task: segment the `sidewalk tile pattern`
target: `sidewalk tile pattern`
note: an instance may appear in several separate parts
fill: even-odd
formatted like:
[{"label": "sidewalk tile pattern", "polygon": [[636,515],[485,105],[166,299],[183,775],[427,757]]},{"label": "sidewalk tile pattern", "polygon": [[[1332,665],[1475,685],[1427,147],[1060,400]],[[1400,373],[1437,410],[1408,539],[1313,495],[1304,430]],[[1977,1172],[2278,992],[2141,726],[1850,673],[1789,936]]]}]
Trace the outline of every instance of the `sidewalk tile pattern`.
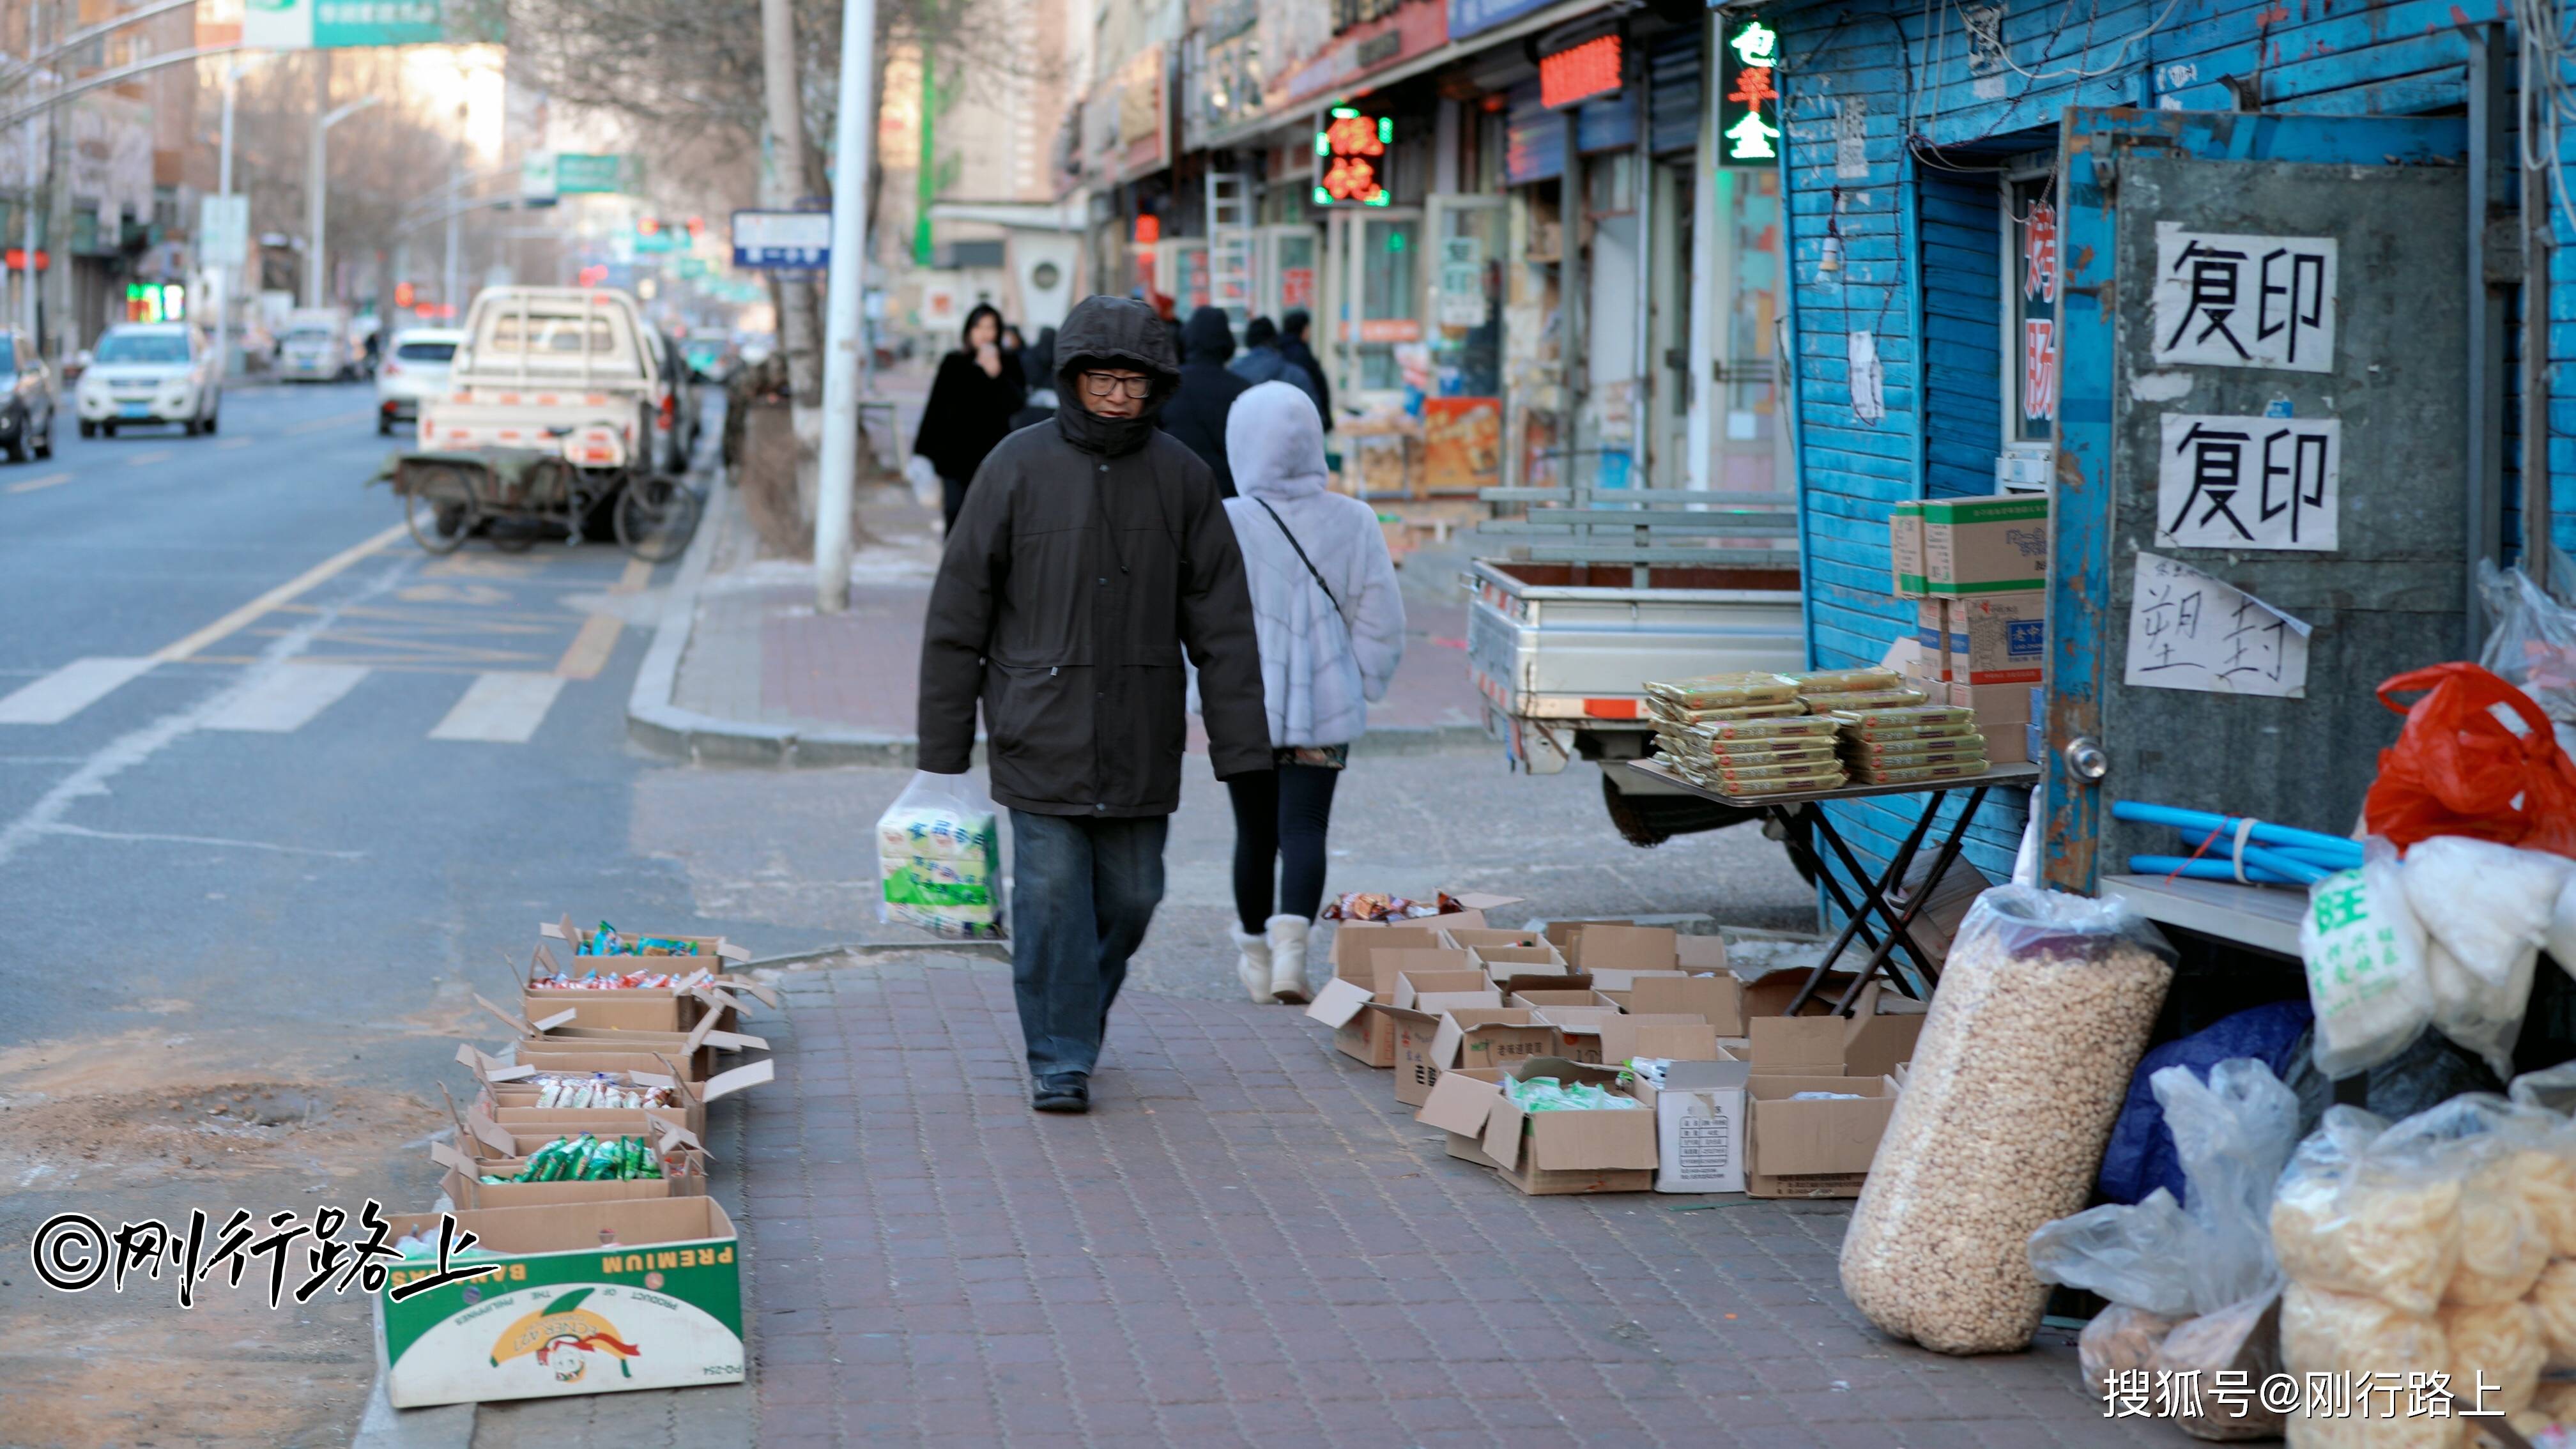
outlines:
[{"label": "sidewalk tile pattern", "polygon": [[1457,1160],[1392,1102],[1388,1077],[1333,1056],[1320,1030],[1293,1011],[1131,992],[1118,1009],[1091,1116],[1039,1118],[1028,1110],[1007,972],[995,966],[891,966],[790,976],[787,1021],[765,1023],[781,1062],[779,1088],[746,1094],[741,1172],[748,1210],[760,1440],[766,1444],[1741,1445],[1775,1449],[1933,1449],[2174,1443],[2160,1427],[2104,1420],[2061,1333],[2026,1355],[1952,1361],[1890,1343],[1862,1322],[1837,1289],[1835,1255],[1849,1206],[1642,1194],[1532,1198]]}]

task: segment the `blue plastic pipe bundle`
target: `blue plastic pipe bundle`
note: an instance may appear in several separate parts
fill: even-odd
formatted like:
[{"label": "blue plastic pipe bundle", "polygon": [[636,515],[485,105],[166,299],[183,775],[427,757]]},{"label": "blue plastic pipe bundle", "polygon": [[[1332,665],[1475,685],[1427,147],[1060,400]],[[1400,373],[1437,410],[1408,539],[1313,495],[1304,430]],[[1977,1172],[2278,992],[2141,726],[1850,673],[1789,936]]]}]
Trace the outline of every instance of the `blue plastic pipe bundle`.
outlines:
[{"label": "blue plastic pipe bundle", "polygon": [[2117,820],[2176,828],[2182,833],[2182,845],[2197,855],[2132,855],[2128,866],[2132,873],[2285,885],[2310,885],[2339,870],[2357,868],[2363,864],[2362,845],[2357,841],[2257,820],[2143,802],[2114,801],[2111,812]]}]

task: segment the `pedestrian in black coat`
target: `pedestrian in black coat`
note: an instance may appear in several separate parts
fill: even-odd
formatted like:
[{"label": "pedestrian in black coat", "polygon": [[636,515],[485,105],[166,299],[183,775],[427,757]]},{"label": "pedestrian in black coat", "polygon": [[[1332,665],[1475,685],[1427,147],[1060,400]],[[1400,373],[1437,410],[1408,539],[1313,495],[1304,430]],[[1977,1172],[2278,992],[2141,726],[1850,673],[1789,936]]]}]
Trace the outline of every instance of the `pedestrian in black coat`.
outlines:
[{"label": "pedestrian in black coat", "polygon": [[1208,468],[1153,421],[1180,385],[1164,326],[1148,306],[1099,295],[1077,305],[1057,336],[1059,405],[1053,422],[1012,433],[986,460],[949,535],[925,617],[917,709],[918,768],[936,776],[968,771],[981,707],[993,799],[1012,814],[1012,948],[1016,998],[1038,1110],[1087,1111],[1089,1082],[1115,996],[1164,890],[1162,858],[1170,814],[1178,807],[1186,739],[1184,659],[1195,666],[1211,767],[1221,781],[1270,770],[1272,758],[1259,648],[1242,555]]},{"label": "pedestrian in black coat", "polygon": [[1307,341],[1307,331],[1310,324],[1309,313],[1303,309],[1289,309],[1281,319],[1279,349],[1284,357],[1304,369],[1314,383],[1323,424],[1328,433],[1336,426],[1328,375]]},{"label": "pedestrian in black coat", "polygon": [[1185,353],[1177,391],[1160,413],[1159,426],[1189,447],[1212,469],[1223,497],[1236,496],[1226,452],[1226,424],[1234,399],[1252,385],[1227,369],[1236,348],[1226,313],[1212,306],[1196,309],[1183,329]]},{"label": "pedestrian in black coat", "polygon": [[980,304],[970,312],[963,330],[963,346],[942,358],[922,415],[912,452],[927,459],[941,479],[945,525],[953,531],[971,481],[987,455],[1011,430],[1011,420],[1025,396],[1022,375],[1016,361],[1001,350],[1003,322],[996,308]]}]

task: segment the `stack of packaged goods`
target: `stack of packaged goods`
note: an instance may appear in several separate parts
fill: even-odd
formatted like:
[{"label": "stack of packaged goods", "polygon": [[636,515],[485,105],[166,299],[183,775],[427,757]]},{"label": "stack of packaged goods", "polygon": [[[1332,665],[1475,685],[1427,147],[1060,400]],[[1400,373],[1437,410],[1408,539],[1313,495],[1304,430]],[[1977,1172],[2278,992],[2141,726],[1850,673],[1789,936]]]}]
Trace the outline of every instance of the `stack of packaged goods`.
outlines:
[{"label": "stack of packaged goods", "polygon": [[1684,778],[1707,789],[1734,796],[1817,791],[1845,784],[1847,775],[1835,751],[1835,721],[1826,717],[1804,715],[1783,718],[1727,720],[1685,725],[1657,723],[1657,747],[1660,755]]},{"label": "stack of packaged goods", "polygon": [[917,773],[913,782],[880,819],[881,919],[899,922],[951,939],[999,939],[1004,935],[1005,907],[998,847],[998,810],[971,779]]},{"label": "stack of packaged goods", "polygon": [[1989,769],[1984,736],[1978,731],[1973,710],[1958,706],[1913,704],[1892,707],[1838,711],[1832,715],[1841,738],[1842,757],[1854,779],[1871,784],[1935,784],[1941,781],[1985,774]]},{"label": "stack of packaged goods", "polygon": [[1820,671],[1786,676],[1809,713],[1817,715],[1894,708],[1927,703],[1927,691],[1908,682],[1901,674],[1890,668],[1872,667],[1846,670]]},{"label": "stack of packaged goods", "polygon": [[1759,672],[1708,675],[1679,681],[1646,681],[1643,685],[1649,711],[1658,724],[1692,725],[1733,720],[1791,717],[1810,712],[1797,699],[1797,685],[1785,676]]}]

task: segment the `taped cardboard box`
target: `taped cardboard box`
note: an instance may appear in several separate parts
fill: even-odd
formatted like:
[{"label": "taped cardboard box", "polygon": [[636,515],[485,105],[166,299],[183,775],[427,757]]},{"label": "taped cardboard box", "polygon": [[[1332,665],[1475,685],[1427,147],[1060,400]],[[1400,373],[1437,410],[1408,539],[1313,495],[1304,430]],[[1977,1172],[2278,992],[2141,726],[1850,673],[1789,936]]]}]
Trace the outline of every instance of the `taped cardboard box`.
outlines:
[{"label": "taped cardboard box", "polygon": [[2042,680],[2047,657],[2046,592],[2031,591],[1921,600],[1917,606],[1917,643],[1923,654],[1922,669],[1931,679],[1972,686],[2029,685]]},{"label": "taped cardboard box", "polygon": [[1640,1081],[1635,1093],[1656,1112],[1658,1159],[1653,1190],[1670,1193],[1743,1192],[1746,1182],[1748,1065],[1738,1059],[1674,1060],[1665,1068],[1661,1084]]},{"label": "taped cardboard box", "polygon": [[1933,500],[1922,502],[1925,594],[1959,596],[2027,591],[2046,587],[2049,550],[2049,499],[2045,496],[2012,495]]},{"label": "taped cardboard box", "polygon": [[[396,1408],[742,1382],[745,1362],[738,1234],[713,1197],[690,1196],[459,1210],[455,1221],[495,1257],[471,1261],[495,1270],[470,1281],[448,1282],[397,1302],[391,1293],[436,1271],[431,1260],[394,1268],[376,1306],[388,1401]],[[438,1214],[393,1216],[392,1236],[419,1233],[435,1241],[441,1232]]]},{"label": "taped cardboard box", "polygon": [[[1845,1198],[1858,1196],[1895,1104],[1899,1088],[1889,1077],[1767,1076],[1756,1069],[1747,1080],[1751,1144],[1746,1159],[1746,1192],[1761,1198]],[[1793,1100],[1802,1092],[1835,1094],[1832,1100]]]},{"label": "taped cardboard box", "polygon": [[1909,500],[1894,504],[1889,516],[1892,595],[1897,598],[1921,598],[1926,592],[1924,549],[1923,507],[1921,501]]}]

